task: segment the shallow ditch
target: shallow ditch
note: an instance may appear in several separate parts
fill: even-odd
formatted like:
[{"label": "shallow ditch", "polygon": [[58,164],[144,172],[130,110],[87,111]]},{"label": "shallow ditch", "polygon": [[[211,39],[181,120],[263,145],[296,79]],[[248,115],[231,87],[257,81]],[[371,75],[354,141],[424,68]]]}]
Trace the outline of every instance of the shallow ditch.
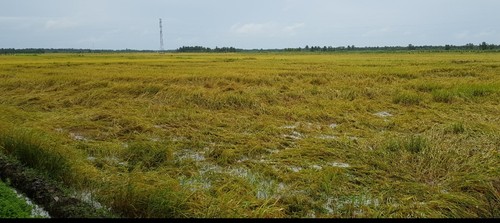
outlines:
[{"label": "shallow ditch", "polygon": [[100,209],[96,209],[93,205],[71,196],[67,195],[61,187],[50,181],[14,160],[0,153],[0,178],[5,181],[8,181],[9,185],[19,192],[22,193],[37,205],[42,207],[46,211],[47,211],[51,218],[109,218],[118,217],[104,208]]}]

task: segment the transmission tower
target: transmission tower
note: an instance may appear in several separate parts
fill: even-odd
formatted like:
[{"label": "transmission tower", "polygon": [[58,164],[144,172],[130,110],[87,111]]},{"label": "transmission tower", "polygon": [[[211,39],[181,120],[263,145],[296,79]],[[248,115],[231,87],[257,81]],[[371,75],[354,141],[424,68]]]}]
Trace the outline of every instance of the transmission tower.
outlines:
[{"label": "transmission tower", "polygon": [[160,51],[164,51],[164,45],[163,38],[162,25],[162,21],[160,17],[159,21],[160,33]]}]

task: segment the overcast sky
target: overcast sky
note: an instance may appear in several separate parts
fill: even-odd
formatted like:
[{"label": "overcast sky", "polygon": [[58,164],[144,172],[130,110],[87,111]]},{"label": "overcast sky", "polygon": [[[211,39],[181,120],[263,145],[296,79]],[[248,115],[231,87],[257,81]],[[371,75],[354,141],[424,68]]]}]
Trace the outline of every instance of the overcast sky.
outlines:
[{"label": "overcast sky", "polygon": [[160,48],[159,27],[159,17],[163,20],[165,49],[175,49],[181,46],[199,45],[213,48],[225,46],[248,49],[302,47],[306,45],[315,46],[405,46],[409,44],[418,45],[443,45],[447,44],[462,45],[469,43],[478,44],[482,42],[500,44],[500,0],[243,0],[0,0],[0,48],[80,48],[103,49],[141,49],[156,50]]}]

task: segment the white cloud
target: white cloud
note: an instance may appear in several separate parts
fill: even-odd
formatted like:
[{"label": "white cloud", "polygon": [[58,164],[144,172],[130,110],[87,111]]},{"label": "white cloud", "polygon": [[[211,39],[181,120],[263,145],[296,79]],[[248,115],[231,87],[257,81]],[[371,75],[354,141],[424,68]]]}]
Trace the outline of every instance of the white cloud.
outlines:
[{"label": "white cloud", "polygon": [[475,37],[483,38],[486,37],[494,36],[495,32],[491,31],[482,31],[475,35]]},{"label": "white cloud", "polygon": [[297,0],[284,0],[286,1],[282,4],[284,4],[284,8],[283,6],[282,11],[286,12],[291,11],[298,8],[299,7],[301,2]]},{"label": "white cloud", "polygon": [[286,25],[284,25],[272,22],[265,23],[254,23],[240,24],[236,24],[231,27],[231,31],[237,34],[243,35],[262,36],[270,37],[275,36],[291,35],[295,35],[298,30],[305,27],[305,23],[297,23]]},{"label": "white cloud", "polygon": [[78,25],[78,23],[74,21],[67,18],[63,18],[59,19],[49,19],[49,20],[45,22],[45,28],[49,30],[67,29],[77,27]]},{"label": "white cloud", "polygon": [[387,27],[381,27],[383,28],[373,29],[368,31],[363,34],[364,37],[383,36],[387,35],[393,31],[391,28]]},{"label": "white cloud", "polygon": [[290,34],[295,35],[297,30],[301,29],[301,28],[305,27],[305,23],[295,23],[297,24],[290,25],[283,28],[283,31]]},{"label": "white cloud", "polygon": [[236,24],[231,27],[231,30],[236,33],[241,34],[257,34],[268,33],[274,29],[275,28],[275,24],[271,23],[247,23],[247,24],[240,25],[242,24]]},{"label": "white cloud", "polygon": [[460,39],[464,39],[469,37],[469,31],[463,31],[459,33],[454,35],[456,39],[457,38]]}]

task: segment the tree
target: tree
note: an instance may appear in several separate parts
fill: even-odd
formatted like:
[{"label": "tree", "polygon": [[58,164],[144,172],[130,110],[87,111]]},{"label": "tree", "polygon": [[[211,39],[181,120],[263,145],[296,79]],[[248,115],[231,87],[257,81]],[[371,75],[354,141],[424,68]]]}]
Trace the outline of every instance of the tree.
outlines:
[{"label": "tree", "polygon": [[480,46],[480,49],[483,50],[487,50],[488,48],[488,44],[486,42],[482,42]]},{"label": "tree", "polygon": [[468,49],[472,49],[470,50],[474,49],[474,44],[473,43],[469,43],[464,46]]}]

